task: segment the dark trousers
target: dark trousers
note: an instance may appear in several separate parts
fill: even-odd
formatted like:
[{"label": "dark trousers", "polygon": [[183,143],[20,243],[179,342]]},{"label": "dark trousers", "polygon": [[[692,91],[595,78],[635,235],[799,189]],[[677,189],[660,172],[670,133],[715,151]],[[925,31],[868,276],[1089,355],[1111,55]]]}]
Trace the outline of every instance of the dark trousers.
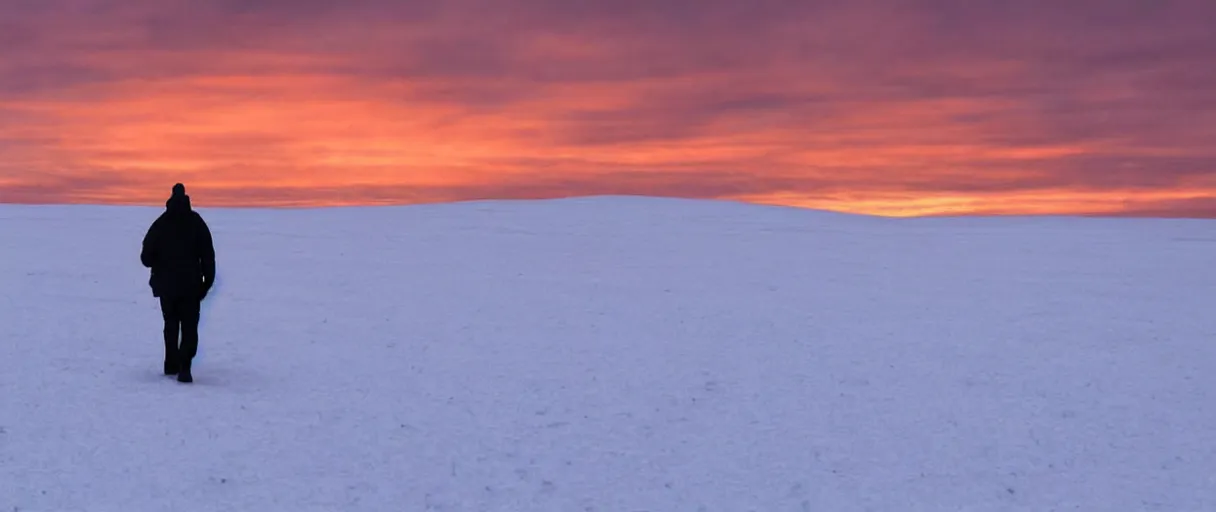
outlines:
[{"label": "dark trousers", "polygon": [[181,371],[189,371],[191,363],[197,352],[198,342],[198,327],[200,315],[200,303],[199,299],[165,297],[161,297],[160,301],[164,324],[165,358],[166,364],[171,366],[176,365]]}]

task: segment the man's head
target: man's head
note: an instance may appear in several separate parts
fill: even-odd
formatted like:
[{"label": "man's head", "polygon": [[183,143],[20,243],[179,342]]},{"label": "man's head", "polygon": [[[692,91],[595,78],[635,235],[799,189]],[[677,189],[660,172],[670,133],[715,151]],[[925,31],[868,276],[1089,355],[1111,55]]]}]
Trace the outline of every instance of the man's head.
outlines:
[{"label": "man's head", "polygon": [[172,195],[166,202],[166,208],[171,212],[185,212],[191,210],[190,197],[185,194],[184,184],[178,183],[172,187]]}]

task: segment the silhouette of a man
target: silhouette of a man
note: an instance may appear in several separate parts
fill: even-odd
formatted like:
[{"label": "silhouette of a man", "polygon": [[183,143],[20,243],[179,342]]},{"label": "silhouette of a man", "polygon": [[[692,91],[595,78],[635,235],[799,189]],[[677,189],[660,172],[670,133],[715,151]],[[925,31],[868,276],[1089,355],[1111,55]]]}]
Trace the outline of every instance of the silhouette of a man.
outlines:
[{"label": "silhouette of a man", "polygon": [[[185,194],[184,184],[174,184],[171,196],[166,203],[166,210],[151,225],[143,241],[141,255],[141,264],[151,269],[150,284],[154,296],[159,298],[163,317],[165,350],[164,371],[166,375],[176,375],[179,382],[192,383],[191,363],[198,350],[198,329],[201,302],[212,287],[215,277],[215,254],[210,230],[203,218],[191,207],[189,196]],[[179,347],[178,339],[179,331],[181,336]]]}]

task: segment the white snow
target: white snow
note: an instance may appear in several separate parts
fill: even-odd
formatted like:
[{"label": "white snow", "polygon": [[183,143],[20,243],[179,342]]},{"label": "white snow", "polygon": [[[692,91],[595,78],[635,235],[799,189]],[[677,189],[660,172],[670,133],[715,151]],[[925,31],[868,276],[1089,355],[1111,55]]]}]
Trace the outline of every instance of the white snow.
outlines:
[{"label": "white snow", "polygon": [[119,207],[1,206],[0,221],[0,511],[465,511],[1208,511],[1216,509],[1216,227],[1212,221],[1049,218],[885,219],[732,203],[611,197],[534,202],[482,202],[390,208],[201,211],[214,230],[220,283],[205,305],[194,385],[161,376],[160,314],[138,259],[140,239],[160,209]]}]

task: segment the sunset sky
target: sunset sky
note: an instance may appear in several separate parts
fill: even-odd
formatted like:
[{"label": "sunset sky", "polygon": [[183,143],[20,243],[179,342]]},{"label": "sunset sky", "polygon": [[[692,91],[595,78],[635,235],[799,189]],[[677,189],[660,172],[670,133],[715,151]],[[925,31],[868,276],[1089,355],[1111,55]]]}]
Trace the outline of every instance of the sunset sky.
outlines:
[{"label": "sunset sky", "polygon": [[411,203],[490,198],[542,198],[596,193],[731,199],[888,215],[1046,213],[1216,217],[1216,1],[1208,0],[228,0],[0,0],[0,203],[163,204],[174,182],[184,182],[197,206],[290,206]]}]

